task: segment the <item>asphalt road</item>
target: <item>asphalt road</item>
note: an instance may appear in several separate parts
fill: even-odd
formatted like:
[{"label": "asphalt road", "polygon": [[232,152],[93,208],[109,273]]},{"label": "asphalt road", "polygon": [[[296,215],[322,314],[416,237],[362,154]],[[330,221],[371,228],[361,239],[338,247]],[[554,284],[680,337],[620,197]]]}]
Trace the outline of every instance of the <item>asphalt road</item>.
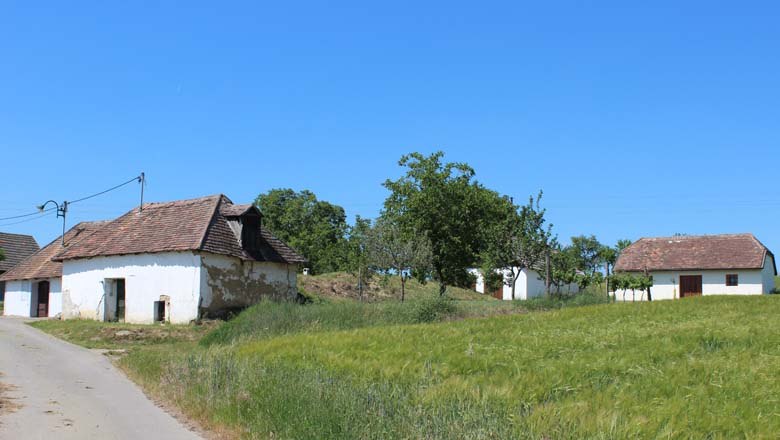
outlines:
[{"label": "asphalt road", "polygon": [[196,439],[200,437],[150,401],[139,388],[114,367],[104,355],[58,340],[27,325],[20,319],[0,316],[0,383],[9,385],[4,393],[16,410],[0,412],[0,439],[173,439]]}]

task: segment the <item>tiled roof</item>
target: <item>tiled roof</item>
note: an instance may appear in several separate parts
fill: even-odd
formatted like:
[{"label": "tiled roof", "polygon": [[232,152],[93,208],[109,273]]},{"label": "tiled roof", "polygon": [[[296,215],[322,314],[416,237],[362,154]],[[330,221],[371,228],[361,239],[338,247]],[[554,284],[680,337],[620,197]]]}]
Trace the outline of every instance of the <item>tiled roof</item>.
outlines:
[{"label": "tiled roof", "polygon": [[[52,257],[61,252],[63,249],[61,237],[58,238],[37,252],[31,255],[0,277],[0,281],[21,280],[58,277],[62,275],[62,262],[52,261]],[[83,222],[76,225],[66,232],[65,237],[66,247],[74,245],[92,234],[108,222]]]},{"label": "tiled roof", "polygon": [[723,235],[685,236],[649,238],[642,238],[622,251],[615,265],[615,271],[702,270],[751,269],[762,269],[766,254],[771,252],[751,234],[725,234]]},{"label": "tiled roof", "polygon": [[3,251],[5,259],[0,262],[0,273],[9,270],[29,256],[39,250],[39,246],[32,236],[26,235],[6,233],[0,232],[0,247]]},{"label": "tiled roof", "polygon": [[215,195],[196,199],[144,204],[142,211],[136,208],[111,222],[99,231],[76,245],[70,246],[54,258],[60,260],[104,256],[181,251],[202,251],[231,256],[247,260],[298,263],[306,260],[281,241],[263,231],[262,250],[254,255],[247,253],[240,245],[240,241],[228,224],[226,217],[246,212],[252,205],[234,205],[225,195]]}]

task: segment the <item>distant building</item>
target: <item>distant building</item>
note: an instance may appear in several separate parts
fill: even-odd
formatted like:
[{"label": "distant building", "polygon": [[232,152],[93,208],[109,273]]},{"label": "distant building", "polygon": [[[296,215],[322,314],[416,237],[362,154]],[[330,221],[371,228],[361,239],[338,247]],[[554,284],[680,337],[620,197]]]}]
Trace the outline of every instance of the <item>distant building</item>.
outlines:
[{"label": "distant building", "polygon": [[[653,300],[670,299],[706,295],[758,295],[770,293],[774,287],[774,278],[777,273],[774,257],[771,251],[751,234],[727,234],[719,235],[662,237],[656,238],[642,238],[622,251],[615,265],[614,272],[645,273],[652,276],[653,282],[650,292]],[[615,291],[615,299],[620,300],[647,299],[643,292]]]},{"label": "distant building", "polygon": [[[252,205],[235,205],[223,194],[195,199],[145,204],[142,209],[136,208],[113,221],[97,224],[95,229],[72,239],[66,233],[66,246],[47,260],[60,267],[61,278],[47,281],[58,288],[47,316],[61,309],[62,319],[78,318],[139,323],[165,322],[186,323],[202,317],[217,316],[254,304],[263,298],[293,299],[297,296],[296,279],[298,266],[306,260],[262,227],[262,213]],[[28,314],[23,306],[16,306],[7,302],[6,311],[31,317],[35,308],[30,305]],[[20,290],[21,303],[27,297],[34,303],[35,287],[23,285]],[[9,273],[0,278],[12,282],[20,281],[19,276]]]},{"label": "distant building", "polygon": [[[546,281],[542,270],[526,269],[521,270],[517,279],[515,286],[515,295],[513,299],[512,294],[512,280],[518,269],[514,268],[501,271],[503,273],[504,283],[496,289],[491,291],[485,284],[484,277],[481,271],[477,269],[468,270],[477,278],[473,288],[477,292],[490,295],[498,299],[505,300],[524,300],[546,295]],[[551,292],[572,293],[577,293],[579,289],[576,283],[559,287],[555,286],[551,286]]]},{"label": "distant building", "polygon": [[[6,272],[34,253],[39,250],[39,246],[33,237],[28,235],[6,233],[0,232],[0,249],[2,249],[5,257],[0,263],[0,275]],[[0,280],[0,301],[4,301],[5,283]]]}]

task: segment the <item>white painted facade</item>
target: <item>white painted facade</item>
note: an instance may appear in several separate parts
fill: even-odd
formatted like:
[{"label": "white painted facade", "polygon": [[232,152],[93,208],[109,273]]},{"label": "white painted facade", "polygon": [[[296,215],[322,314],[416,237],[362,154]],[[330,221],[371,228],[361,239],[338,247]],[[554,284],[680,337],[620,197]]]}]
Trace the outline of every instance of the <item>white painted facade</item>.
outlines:
[{"label": "white painted facade", "polygon": [[[653,285],[651,291],[652,300],[680,299],[680,292],[679,279],[681,275],[702,275],[702,295],[756,295],[769,294],[774,288],[774,264],[773,257],[767,253],[762,269],[744,270],[714,270],[692,271],[660,271],[648,272],[653,278]],[[635,301],[647,300],[646,292],[617,290],[614,294],[616,301]],[[738,286],[726,286],[726,277],[729,273],[738,275]]]},{"label": "white painted facade", "polygon": [[117,303],[117,279],[124,280],[125,299],[124,304],[124,321],[132,323],[151,323],[155,321],[156,302],[165,302],[165,320],[174,323],[188,323],[198,318],[201,310],[212,310],[222,308],[240,308],[256,303],[263,295],[279,297],[295,298],[296,293],[296,267],[292,265],[265,262],[245,261],[236,258],[206,253],[196,253],[188,251],[146,254],[111,256],[69,260],[63,261],[62,296],[62,319],[84,319],[109,320],[113,318]]},{"label": "white painted facade", "polygon": [[[546,292],[546,285],[544,277],[534,270],[530,269],[523,269],[520,272],[515,285],[515,295],[514,299],[521,300],[544,296]],[[503,270],[504,281],[502,288],[502,300],[512,300],[512,288],[511,284],[514,276],[517,272],[517,268]],[[469,272],[476,276],[476,284],[475,289],[477,292],[485,294],[486,287],[484,278],[480,270],[476,269],[470,269]],[[578,286],[575,284],[566,286],[562,286],[560,291],[566,293],[574,293],[578,292]],[[557,291],[556,286],[551,286],[551,291]]]},{"label": "white painted facade", "polygon": [[57,317],[62,311],[61,278],[49,278],[47,279],[19,280],[7,281],[3,315],[9,316],[37,317],[38,295],[38,283],[42,281],[48,281],[50,285],[49,288],[49,294],[48,317]]}]

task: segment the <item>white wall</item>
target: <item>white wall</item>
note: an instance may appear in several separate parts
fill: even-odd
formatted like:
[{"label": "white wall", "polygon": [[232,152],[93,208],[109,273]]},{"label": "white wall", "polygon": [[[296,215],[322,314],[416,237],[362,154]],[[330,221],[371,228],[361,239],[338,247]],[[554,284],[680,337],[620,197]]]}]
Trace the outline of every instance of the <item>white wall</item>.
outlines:
[{"label": "white wall", "polygon": [[125,278],[125,321],[135,323],[152,323],[154,319],[154,302],[159,301],[162,294],[170,297],[170,321],[174,323],[187,323],[197,318],[201,284],[201,258],[192,252],[170,252],[166,253],[113,256],[71,260],[66,260],[63,264],[62,293],[62,305],[63,319],[80,318],[104,320],[106,295],[111,295],[103,285],[112,279]]},{"label": "white wall", "polygon": [[[523,269],[520,273],[515,284],[515,294],[514,299],[521,300],[544,296],[546,292],[546,284],[544,278],[536,271],[529,269]],[[517,274],[516,269],[504,269],[503,272],[505,281],[502,291],[502,300],[512,300],[512,284],[513,274]],[[478,269],[470,269],[469,272],[476,276],[476,291],[485,294],[485,289],[484,278]],[[569,286],[562,286],[561,292],[569,292],[574,293],[578,292],[578,288],[576,284]],[[554,286],[550,289],[555,290]]]},{"label": "white wall", "polygon": [[[675,271],[649,272],[653,279],[651,290],[652,300],[679,299],[679,275],[702,275],[702,295],[758,295],[769,293],[765,288],[764,273],[760,270],[755,270],[718,270],[673,272]],[[625,292],[621,290],[614,294],[617,301],[633,301],[633,296],[631,289]],[[726,286],[725,280],[726,274],[738,274],[738,286]],[[637,291],[635,300],[647,300],[645,293]]]},{"label": "white wall", "polygon": [[54,317],[61,313],[61,278],[48,278],[50,279],[30,280],[19,280],[6,282],[6,295],[4,303],[4,315],[13,316],[32,317],[37,314],[37,287],[39,281],[50,281],[48,317]]}]

